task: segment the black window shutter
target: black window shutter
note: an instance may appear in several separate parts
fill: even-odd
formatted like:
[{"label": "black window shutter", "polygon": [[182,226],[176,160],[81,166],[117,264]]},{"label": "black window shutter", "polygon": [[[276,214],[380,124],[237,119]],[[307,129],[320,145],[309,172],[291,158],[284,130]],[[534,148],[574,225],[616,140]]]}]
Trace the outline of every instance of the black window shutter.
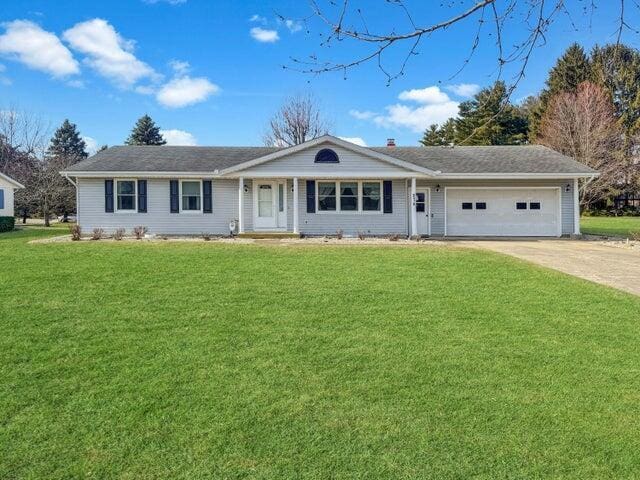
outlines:
[{"label": "black window shutter", "polygon": [[178,180],[170,180],[170,213],[179,213],[179,187]]},{"label": "black window shutter", "polygon": [[138,213],[147,213],[147,180],[138,180],[137,184],[138,190]]},{"label": "black window shutter", "polygon": [[392,202],[392,181],[388,180],[383,181],[383,213],[393,213]]},{"label": "black window shutter", "polygon": [[212,213],[212,180],[204,180],[203,183],[203,213]]},{"label": "black window shutter", "polygon": [[307,209],[307,213],[315,213],[316,209],[315,180],[306,180],[306,187]]},{"label": "black window shutter", "polygon": [[104,181],[105,187],[105,213],[114,213],[114,179],[108,179]]},{"label": "black window shutter", "polygon": [[4,190],[2,189],[0,189],[0,209],[4,209]]}]

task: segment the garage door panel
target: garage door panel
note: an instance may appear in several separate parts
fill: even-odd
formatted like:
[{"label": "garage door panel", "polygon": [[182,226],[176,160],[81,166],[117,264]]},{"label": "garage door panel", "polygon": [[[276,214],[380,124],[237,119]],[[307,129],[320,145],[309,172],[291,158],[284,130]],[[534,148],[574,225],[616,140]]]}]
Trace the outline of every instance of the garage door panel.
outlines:
[{"label": "garage door panel", "polygon": [[[559,192],[557,188],[497,189],[446,188],[447,197],[446,214],[447,226],[446,233],[450,236],[558,236],[560,229],[560,205]],[[522,209],[516,208],[519,202]],[[486,205],[485,209],[479,208]]]}]

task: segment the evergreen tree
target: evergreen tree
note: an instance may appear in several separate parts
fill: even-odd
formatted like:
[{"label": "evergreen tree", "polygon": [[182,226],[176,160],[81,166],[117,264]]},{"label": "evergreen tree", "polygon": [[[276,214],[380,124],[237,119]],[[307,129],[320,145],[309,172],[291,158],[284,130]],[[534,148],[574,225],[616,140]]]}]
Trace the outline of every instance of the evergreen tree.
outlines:
[{"label": "evergreen tree", "polygon": [[440,128],[440,134],[444,145],[452,145],[455,143],[456,125],[456,120],[453,118],[449,118]]},{"label": "evergreen tree", "polygon": [[166,141],[162,136],[159,128],[155,123],[150,116],[146,114],[137,121],[129,137],[125,143],[128,145],[165,145]]},{"label": "evergreen tree", "polygon": [[538,135],[540,127],[540,122],[548,107],[549,101],[553,96],[559,93],[566,92],[575,93],[579,85],[583,82],[591,79],[592,74],[590,61],[582,47],[578,43],[573,43],[556,62],[549,72],[549,76],[546,82],[546,88],[540,93],[540,101],[536,108],[532,109],[529,119],[530,127],[529,136],[533,139]]},{"label": "evergreen tree", "polygon": [[75,124],[70,123],[68,119],[65,119],[61,126],[55,132],[50,142],[47,152],[48,157],[62,160],[65,164],[70,165],[88,157],[86,150],[86,142],[81,138],[79,133]]},{"label": "evergreen tree", "polygon": [[595,83],[602,86],[610,93],[619,123],[628,138],[640,132],[640,52],[634,48],[623,45],[606,45],[602,47],[596,46],[591,52],[592,64],[592,78]]},{"label": "evergreen tree", "polygon": [[441,130],[437,124],[433,124],[428,127],[423,136],[423,137],[420,141],[421,144],[425,146],[438,146],[443,145],[443,141],[441,135]]},{"label": "evergreen tree", "polygon": [[426,130],[420,143],[425,146],[444,146],[453,144],[455,139],[455,119],[451,118],[440,126],[433,124]]},{"label": "evergreen tree", "polygon": [[461,103],[459,107],[459,115],[455,122],[455,143],[461,145],[510,145],[527,143],[528,120],[508,101],[508,94],[505,82],[497,81],[492,87],[486,88],[477,93],[472,100]]}]

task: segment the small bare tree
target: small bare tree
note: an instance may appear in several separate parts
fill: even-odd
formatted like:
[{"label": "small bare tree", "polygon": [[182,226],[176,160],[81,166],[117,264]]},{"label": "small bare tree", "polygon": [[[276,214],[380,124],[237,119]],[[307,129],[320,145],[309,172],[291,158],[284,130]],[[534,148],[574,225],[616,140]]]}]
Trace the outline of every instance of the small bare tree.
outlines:
[{"label": "small bare tree", "polygon": [[264,145],[271,146],[286,147],[300,144],[328,133],[330,129],[329,123],[322,114],[319,103],[311,94],[298,94],[287,99],[270,121],[264,137]]},{"label": "small bare tree", "polygon": [[552,98],[541,125],[540,143],[572,157],[578,161],[600,172],[600,176],[592,181],[584,182],[580,191],[581,206],[587,208],[593,203],[608,197],[615,193],[616,187],[624,177],[625,168],[623,135],[616,118],[613,104],[608,94],[600,87],[590,82],[582,82],[575,93],[566,92],[561,93]]}]

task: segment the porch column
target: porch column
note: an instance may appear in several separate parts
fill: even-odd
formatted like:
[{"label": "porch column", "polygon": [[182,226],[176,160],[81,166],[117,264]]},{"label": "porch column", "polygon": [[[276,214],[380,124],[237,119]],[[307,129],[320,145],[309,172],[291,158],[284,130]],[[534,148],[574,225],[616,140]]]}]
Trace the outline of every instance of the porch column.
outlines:
[{"label": "porch column", "polygon": [[299,210],[298,187],[298,178],[294,176],[293,181],[293,234],[299,234]]},{"label": "porch column", "polygon": [[579,192],[579,183],[577,177],[573,181],[574,210],[574,235],[580,235],[581,231],[580,230],[580,215]]},{"label": "porch column", "polygon": [[411,237],[415,237],[417,234],[417,224],[416,201],[416,179],[414,176],[411,180],[411,189],[410,208],[411,206],[410,235]]},{"label": "porch column", "polygon": [[244,233],[244,221],[243,217],[244,201],[244,178],[240,176],[239,180],[238,203],[239,207],[238,222],[238,233]]}]

